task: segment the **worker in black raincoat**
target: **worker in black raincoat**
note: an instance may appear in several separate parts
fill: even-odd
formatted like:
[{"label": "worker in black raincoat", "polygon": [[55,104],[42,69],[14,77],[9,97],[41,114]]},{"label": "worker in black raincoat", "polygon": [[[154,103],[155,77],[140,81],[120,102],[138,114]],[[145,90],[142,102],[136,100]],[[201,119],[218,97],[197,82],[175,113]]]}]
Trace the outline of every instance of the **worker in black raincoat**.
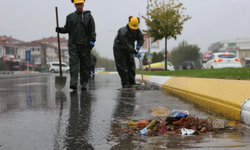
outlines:
[{"label": "worker in black raincoat", "polygon": [[[144,42],[144,38],[142,33],[140,29],[139,28],[140,19],[139,18],[130,16],[129,18],[129,22],[126,26],[121,28],[118,30],[118,34],[116,37],[114,41],[113,50],[116,66],[118,72],[121,79],[122,87],[124,88],[128,88],[136,84],[135,79],[135,66],[134,57],[140,58],[140,54],[139,51]],[[135,46],[135,40],[136,42],[137,40],[137,45]],[[136,51],[135,48],[135,47],[136,47]]]},{"label": "worker in black raincoat", "polygon": [[80,62],[80,78],[81,90],[86,90],[86,86],[88,82],[91,66],[91,51],[95,44],[96,39],[95,24],[93,17],[90,11],[84,11],[83,9],[85,0],[73,0],[71,1],[75,4],[76,10],[76,11],[68,15],[66,19],[66,23],[64,27],[60,27],[56,28],[56,32],[63,33],[68,33],[69,35],[68,46],[69,52],[70,78],[70,89],[76,90],[77,89],[78,79],[78,62]]}]

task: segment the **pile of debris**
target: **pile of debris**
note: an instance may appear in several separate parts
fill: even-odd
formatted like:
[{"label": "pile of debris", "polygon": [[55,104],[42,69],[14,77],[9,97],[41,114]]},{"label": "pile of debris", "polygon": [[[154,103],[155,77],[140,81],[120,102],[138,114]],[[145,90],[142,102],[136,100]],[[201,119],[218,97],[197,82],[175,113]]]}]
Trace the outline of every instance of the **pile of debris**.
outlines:
[{"label": "pile of debris", "polygon": [[160,90],[160,87],[156,85],[152,84],[148,85],[144,85],[132,87],[136,90]]},{"label": "pile of debris", "polygon": [[[156,110],[159,110],[159,107],[154,109],[151,110],[153,110],[152,115],[158,115],[158,119],[150,120],[141,120],[136,123],[136,121],[131,121],[127,124],[127,128],[119,128],[118,127],[117,132],[127,133],[131,136],[139,134],[141,134],[149,136],[172,135],[192,135],[203,134],[212,132],[216,132],[226,130],[237,130],[237,128],[232,126],[227,125],[227,121],[219,119],[202,119],[197,117],[191,116],[190,116],[188,111],[173,110],[171,111],[165,108],[160,109],[161,110],[157,112]],[[165,120],[161,119],[158,114],[164,115],[168,114]],[[239,123],[235,123],[236,126]]]},{"label": "pile of debris", "polygon": [[130,88],[122,88],[117,90],[121,90],[124,91],[139,90],[160,90],[161,89],[160,86],[154,85],[155,84],[150,84],[148,85],[135,85]]}]

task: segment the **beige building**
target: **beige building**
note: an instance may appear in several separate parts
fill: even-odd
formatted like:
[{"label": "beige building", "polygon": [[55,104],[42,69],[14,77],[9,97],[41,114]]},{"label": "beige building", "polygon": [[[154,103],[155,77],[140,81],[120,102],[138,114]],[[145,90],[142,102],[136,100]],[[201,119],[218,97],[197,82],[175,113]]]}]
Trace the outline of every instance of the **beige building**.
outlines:
[{"label": "beige building", "polygon": [[[61,54],[62,61],[68,64],[69,62],[69,57],[68,48],[67,43],[68,45],[68,41],[67,39],[63,37],[64,38],[60,38],[60,42]],[[36,42],[40,42],[46,44],[52,45],[56,47],[58,47],[58,41],[57,37],[52,37],[52,36],[50,37],[37,40],[34,41]],[[58,53],[57,51],[56,53]]]},{"label": "beige building", "polygon": [[58,52],[57,47],[54,46],[49,44],[45,44],[40,42],[27,42],[29,43],[16,44],[21,47],[21,46],[26,47],[26,49],[21,51],[20,49],[19,53],[20,51],[20,56],[22,60],[25,60],[25,52],[26,50],[30,50],[31,52],[31,61],[34,61],[31,63],[33,63],[38,66],[46,67],[48,66],[50,62],[57,61],[59,61],[58,56]]}]

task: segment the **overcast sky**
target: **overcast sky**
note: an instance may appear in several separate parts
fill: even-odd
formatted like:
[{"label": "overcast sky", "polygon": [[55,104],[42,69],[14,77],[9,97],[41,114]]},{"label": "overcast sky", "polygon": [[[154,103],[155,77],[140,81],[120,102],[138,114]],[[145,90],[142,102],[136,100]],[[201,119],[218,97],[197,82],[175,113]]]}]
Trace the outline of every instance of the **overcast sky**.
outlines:
[{"label": "overcast sky", "polygon": [[[222,40],[250,37],[250,0],[181,0],[186,8],[185,14],[189,15],[193,18],[185,23],[182,35],[178,36],[178,40],[169,40],[168,45],[168,50],[171,50],[175,46],[177,46],[180,41],[185,40],[192,44],[196,44],[205,52],[210,44]],[[75,10],[74,6],[71,2],[71,0],[23,0],[1,0],[0,11],[0,17],[1,21],[0,28],[0,35],[7,35],[25,41],[30,41],[40,39],[44,37],[56,36],[55,29],[56,23],[55,10],[55,6],[58,6],[59,12],[59,25],[64,27],[66,16]],[[116,32],[108,31],[111,30],[116,31],[121,27],[126,25],[129,15],[138,16],[138,14],[145,15],[146,13],[147,0],[86,0],[84,10],[90,10],[95,20],[97,36],[96,47],[97,51],[103,56],[113,59],[113,49],[112,51],[113,42]],[[147,29],[143,19],[141,22],[141,29]],[[164,42],[161,40],[161,49],[164,49]],[[68,37],[65,33],[64,37]]]}]

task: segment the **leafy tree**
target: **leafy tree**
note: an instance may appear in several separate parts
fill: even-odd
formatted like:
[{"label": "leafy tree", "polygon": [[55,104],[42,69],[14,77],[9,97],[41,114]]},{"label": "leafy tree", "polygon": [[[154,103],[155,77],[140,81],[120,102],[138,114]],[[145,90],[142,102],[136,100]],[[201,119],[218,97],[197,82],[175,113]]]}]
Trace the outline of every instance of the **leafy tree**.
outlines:
[{"label": "leafy tree", "polygon": [[[142,16],[145,20],[147,25],[149,28],[148,30],[144,30],[148,35],[149,37],[153,37],[153,42],[165,38],[165,55],[167,60],[167,40],[172,38],[177,39],[177,35],[180,35],[183,29],[184,22],[192,18],[187,15],[187,16],[183,14],[183,10],[186,10],[182,3],[181,3],[177,0],[169,0],[169,3],[165,3],[165,1],[161,1],[155,0],[154,1],[150,0],[150,3],[147,8],[148,10],[147,14],[149,18],[144,17],[146,16]],[[167,70],[167,61],[165,61],[165,70]]]},{"label": "leafy tree", "polygon": [[158,62],[158,53],[154,52],[152,53],[153,55],[152,63],[153,61],[153,63]]},{"label": "leafy tree", "polygon": [[0,63],[0,71],[4,71],[5,67],[5,63],[1,62]]},{"label": "leafy tree", "polygon": [[[158,62],[162,62],[164,58],[163,54],[161,53],[163,52],[157,52],[159,53],[155,52],[154,51],[153,56],[152,62],[154,63]],[[146,61],[147,61],[146,54],[145,54],[142,61],[143,61],[143,65],[148,65]]]},{"label": "leafy tree", "polygon": [[176,69],[180,67],[184,61],[193,61],[197,64],[199,64],[200,52],[200,48],[196,45],[192,44],[188,44],[187,41],[182,41],[179,45],[178,47],[174,47],[171,52],[169,56],[169,59],[175,67]]}]

